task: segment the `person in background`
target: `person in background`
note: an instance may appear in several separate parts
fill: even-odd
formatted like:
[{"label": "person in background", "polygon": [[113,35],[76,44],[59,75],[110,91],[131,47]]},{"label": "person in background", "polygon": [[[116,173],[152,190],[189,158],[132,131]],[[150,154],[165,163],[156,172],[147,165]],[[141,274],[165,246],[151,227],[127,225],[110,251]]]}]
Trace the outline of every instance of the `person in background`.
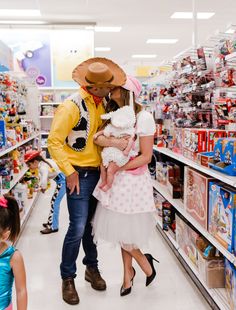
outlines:
[{"label": "person in background", "polygon": [[[104,106],[106,102],[104,98],[109,94],[112,88],[123,85],[126,80],[126,76],[123,70],[119,66],[109,59],[97,57],[88,59],[77,66],[72,74],[73,79],[81,86],[79,91],[59,106],[54,117],[48,139],[48,148],[52,158],[56,161],[61,171],[66,175],[67,195],[67,199],[69,215],[69,227],[64,240],[62,255],[61,269],[62,285],[62,295],[65,302],[72,305],[78,304],[80,300],[76,289],[74,281],[77,269],[76,262],[79,252],[81,241],[85,254],[82,262],[86,266],[85,275],[85,280],[89,282],[93,289],[101,291],[106,289],[106,283],[101,276],[98,268],[97,249],[93,241],[92,233],[91,220],[96,209],[97,201],[92,195],[100,176],[100,169],[101,159],[100,148],[93,141],[93,136],[98,130],[102,123],[100,116],[105,113]],[[122,150],[126,148],[127,142],[124,138],[119,141],[109,141],[108,145],[116,146]]]},{"label": "person in background", "polygon": [[49,234],[53,233],[58,232],[59,226],[59,219],[60,205],[63,198],[66,192],[65,175],[61,172],[56,164],[53,160],[49,159],[45,159],[41,156],[40,152],[35,150],[31,150],[26,153],[24,158],[26,163],[32,171],[38,170],[39,174],[40,182],[40,190],[44,194],[48,187],[49,180],[54,180],[56,183],[56,187],[53,193],[51,200],[51,206],[47,222],[43,224],[44,229],[40,231],[43,234]]},{"label": "person in background", "polygon": [[9,242],[15,242],[20,232],[20,224],[19,207],[15,199],[9,196],[0,197],[0,310],[12,310],[12,289],[15,278],[16,298],[17,310],[27,310],[27,299],[26,276],[23,258],[19,251],[15,249],[14,245],[9,245]]},{"label": "person in background", "polygon": [[[136,272],[132,264],[133,260],[136,261],[146,276],[146,287],[154,280],[156,273],[153,262],[155,260],[151,254],[143,254],[140,249],[146,245],[155,229],[156,222],[154,217],[155,209],[152,181],[147,165],[151,160],[153,152],[153,145],[154,135],[156,128],[154,120],[151,114],[144,110],[140,110],[139,105],[132,101],[139,97],[141,90],[141,85],[139,81],[133,77],[127,76],[127,81],[122,87],[118,87],[111,91],[111,97],[112,103],[114,110],[126,106],[132,106],[136,112],[136,123],[135,128],[136,134],[135,149],[138,155],[122,167],[118,167],[111,188],[104,192],[100,187],[100,181],[96,187],[94,193],[99,202],[93,221],[93,232],[95,242],[102,240],[108,241],[120,245],[124,269],[123,282],[120,291],[120,296],[124,296],[130,294]],[[108,142],[109,138],[101,135],[96,138],[94,142],[101,146],[105,146]],[[116,107],[113,103],[116,102]]]}]

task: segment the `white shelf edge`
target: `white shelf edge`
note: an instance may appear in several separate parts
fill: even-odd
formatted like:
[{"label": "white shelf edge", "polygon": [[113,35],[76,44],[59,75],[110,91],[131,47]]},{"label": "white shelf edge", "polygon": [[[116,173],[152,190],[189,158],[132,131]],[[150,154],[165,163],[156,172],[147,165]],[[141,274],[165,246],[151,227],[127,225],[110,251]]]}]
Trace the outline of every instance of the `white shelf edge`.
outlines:
[{"label": "white shelf edge", "polygon": [[[169,240],[173,245],[178,252],[189,267],[194,274],[198,279],[208,293],[216,303],[219,307],[222,310],[230,310],[230,307],[227,301],[226,294],[226,292],[224,288],[220,289],[209,289],[205,283],[201,278],[196,268],[184,252],[179,246],[177,242],[171,236],[169,233],[163,230],[164,234],[165,233]],[[159,221],[157,221],[157,223],[162,230],[162,228]],[[224,292],[223,294],[221,293]]]},{"label": "white shelf edge", "polygon": [[39,192],[34,192],[33,194],[33,198],[31,199],[27,199],[28,201],[27,205],[25,207],[25,213],[21,220],[21,228],[24,225],[27,220],[28,217],[33,205],[34,205],[35,202],[39,195]]},{"label": "white shelf edge", "polygon": [[229,261],[235,265],[236,263],[236,259],[234,255],[228,251],[206,230],[188,213],[185,211],[183,202],[179,199],[173,199],[163,185],[159,183],[155,180],[153,180],[153,187],[166,199],[172,204],[175,209],[179,211],[179,213],[183,215],[185,219],[189,221],[195,228],[221,252]]},{"label": "white shelf edge", "polygon": [[13,146],[2,151],[0,151],[0,157],[4,156],[5,155],[19,147],[36,138],[41,134],[39,133],[36,134],[30,137],[29,138],[22,141]]},{"label": "white shelf edge", "polygon": [[14,174],[13,180],[11,182],[10,188],[8,189],[3,189],[2,191],[2,195],[6,194],[20,181],[28,170],[29,169],[26,165],[25,168],[24,166],[18,174]]},{"label": "white shelf edge", "polygon": [[168,238],[171,242],[177,251],[179,248],[179,246],[175,239],[174,239],[168,231],[163,230],[162,223],[160,217],[158,216],[159,219],[157,219],[157,224],[163,231],[167,236]]},{"label": "white shelf edge", "polygon": [[158,147],[154,146],[154,150],[155,150],[161,153],[179,161],[206,174],[211,176],[225,183],[234,187],[236,187],[236,177],[230,176],[228,176],[224,174],[207,167],[201,165],[185,157],[181,154],[176,153],[172,151],[167,148],[162,147]]},{"label": "white shelf edge", "polygon": [[49,135],[49,132],[42,132],[39,134],[44,135]]}]

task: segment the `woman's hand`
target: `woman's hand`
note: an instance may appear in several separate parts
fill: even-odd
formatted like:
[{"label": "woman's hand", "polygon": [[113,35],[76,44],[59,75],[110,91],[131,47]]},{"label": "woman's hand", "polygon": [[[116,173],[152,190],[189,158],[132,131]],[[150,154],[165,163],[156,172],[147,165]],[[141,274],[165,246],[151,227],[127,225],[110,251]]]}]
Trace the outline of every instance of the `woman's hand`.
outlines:
[{"label": "woman's hand", "polygon": [[128,145],[130,136],[126,136],[122,138],[118,138],[110,137],[110,138],[103,136],[105,135],[99,135],[94,141],[94,143],[102,147],[113,147],[117,148],[122,151],[126,149],[127,145]]}]

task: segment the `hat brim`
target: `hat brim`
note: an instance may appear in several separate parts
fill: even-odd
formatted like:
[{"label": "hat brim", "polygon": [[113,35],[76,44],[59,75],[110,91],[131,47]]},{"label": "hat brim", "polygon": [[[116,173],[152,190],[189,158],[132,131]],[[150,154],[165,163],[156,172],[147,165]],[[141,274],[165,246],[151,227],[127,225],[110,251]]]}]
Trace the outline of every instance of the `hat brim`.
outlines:
[{"label": "hat brim", "polygon": [[[126,81],[126,75],[124,71],[115,63],[111,60],[106,58],[98,57],[88,59],[80,64],[73,70],[72,75],[73,80],[82,86],[97,86],[101,87],[112,86],[122,86]],[[86,80],[86,75],[88,70],[88,66],[95,62],[100,62],[108,66],[111,71],[113,75],[113,79],[109,82],[103,83],[91,83]]]}]

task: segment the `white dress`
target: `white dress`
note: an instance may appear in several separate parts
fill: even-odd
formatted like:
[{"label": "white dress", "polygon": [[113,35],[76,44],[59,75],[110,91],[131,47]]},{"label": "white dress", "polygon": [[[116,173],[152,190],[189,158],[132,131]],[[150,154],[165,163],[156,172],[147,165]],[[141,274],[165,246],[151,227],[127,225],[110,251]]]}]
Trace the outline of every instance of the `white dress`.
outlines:
[{"label": "white dress", "polygon": [[[93,194],[98,200],[98,206],[93,221],[93,230],[94,240],[97,244],[98,240],[103,240],[120,245],[128,250],[135,248],[141,248],[146,245],[155,227],[155,221],[154,217],[155,207],[153,195],[153,188],[150,174],[147,167],[144,173],[136,175],[132,174],[127,171],[118,172],[115,176],[112,186],[106,193],[99,189],[100,180],[96,187]],[[137,138],[135,148],[139,152],[139,137],[154,135],[156,128],[155,123],[151,113],[142,110],[137,116],[136,132]]]}]

